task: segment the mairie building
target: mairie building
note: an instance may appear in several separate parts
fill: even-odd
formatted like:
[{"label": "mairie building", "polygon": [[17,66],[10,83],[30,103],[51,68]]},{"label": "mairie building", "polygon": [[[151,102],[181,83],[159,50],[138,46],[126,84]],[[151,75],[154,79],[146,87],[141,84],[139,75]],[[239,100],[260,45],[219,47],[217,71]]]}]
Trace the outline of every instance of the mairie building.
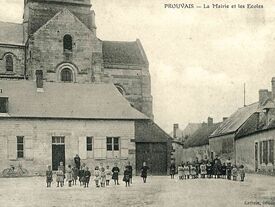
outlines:
[{"label": "mairie building", "polygon": [[14,23],[0,22],[0,172],[12,165],[16,166],[20,164],[32,174],[43,174],[47,165],[51,165],[55,171],[59,162],[63,161],[66,166],[73,163],[73,157],[78,153],[83,162],[92,168],[102,162],[111,166],[116,162],[122,168],[129,160],[138,173],[143,161],[147,162],[153,174],[166,174],[170,161],[171,137],[154,123],[153,116],[149,63],[141,43],[138,39],[132,42],[104,41],[97,37],[95,15],[90,0],[25,0],[22,24]]}]

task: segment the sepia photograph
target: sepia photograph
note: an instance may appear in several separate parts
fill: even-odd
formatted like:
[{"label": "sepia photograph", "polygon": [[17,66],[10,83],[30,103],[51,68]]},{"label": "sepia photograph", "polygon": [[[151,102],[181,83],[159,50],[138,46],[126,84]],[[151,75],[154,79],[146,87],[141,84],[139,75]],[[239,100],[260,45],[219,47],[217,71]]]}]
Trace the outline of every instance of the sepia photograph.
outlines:
[{"label": "sepia photograph", "polygon": [[0,207],[181,207],[235,207],[256,206],[275,207],[275,11],[275,0],[189,0],[183,1],[169,0],[0,0]]}]

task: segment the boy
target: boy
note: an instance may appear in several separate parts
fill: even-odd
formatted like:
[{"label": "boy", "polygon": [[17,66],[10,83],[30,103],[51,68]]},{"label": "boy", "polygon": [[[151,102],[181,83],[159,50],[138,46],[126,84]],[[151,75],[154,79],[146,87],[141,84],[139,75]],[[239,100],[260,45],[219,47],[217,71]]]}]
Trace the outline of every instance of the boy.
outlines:
[{"label": "boy", "polygon": [[59,184],[62,188],[64,185],[64,174],[62,170],[61,166],[59,166],[57,172],[56,173],[56,177],[57,187],[59,187]]},{"label": "boy", "polygon": [[113,175],[112,173],[112,179],[114,180],[115,184],[115,185],[119,185],[119,174],[120,170],[117,165],[117,163],[115,163],[115,165],[112,170]]},{"label": "boy", "polygon": [[206,165],[207,177],[207,178],[211,178],[212,176],[212,165],[210,161],[208,161]]},{"label": "boy", "polygon": [[204,179],[206,174],[207,174],[206,167],[205,163],[204,162],[200,165],[201,177],[202,178]]},{"label": "boy", "polygon": [[127,186],[130,187],[130,173],[131,173],[129,168],[127,167],[125,167],[123,180],[126,184],[126,188]]},{"label": "boy", "polygon": [[221,168],[221,172],[223,180],[224,179],[226,178],[226,165],[224,162]]},{"label": "boy", "polygon": [[85,180],[84,183],[84,188],[88,187],[86,188],[88,188],[91,175],[91,172],[90,172],[88,167],[86,167],[86,170],[84,172],[84,176]]},{"label": "boy", "polygon": [[245,172],[244,167],[242,164],[240,167],[239,174],[240,172],[241,182],[243,182],[245,177]]},{"label": "boy", "polygon": [[110,170],[108,165],[107,164],[105,173],[106,177],[106,186],[109,186],[109,183],[112,177],[112,171]]},{"label": "boy", "polygon": [[46,173],[46,179],[47,187],[51,187],[51,182],[53,181],[52,178],[52,173],[51,166],[49,165],[47,170]]},{"label": "boy", "polygon": [[238,171],[236,165],[234,165],[232,171],[233,181],[237,181]]},{"label": "boy", "polygon": [[182,165],[179,165],[178,168],[178,172],[179,180],[182,180],[184,176],[184,169]]},{"label": "boy", "polygon": [[85,181],[84,175],[84,171],[85,173],[84,168],[85,167],[81,167],[81,169],[79,171],[79,175],[80,187],[83,183],[84,185],[84,179]]},{"label": "boy", "polygon": [[231,180],[232,168],[231,163],[228,163],[226,170],[227,179],[230,180]]},{"label": "boy", "polygon": [[77,178],[79,174],[79,171],[77,167],[75,165],[72,169],[73,175],[73,185],[76,185]]},{"label": "boy", "polygon": [[101,175],[101,181],[100,179],[101,183],[101,187],[105,187],[106,180],[106,176],[105,169],[103,168],[101,168],[101,172],[100,177]]}]

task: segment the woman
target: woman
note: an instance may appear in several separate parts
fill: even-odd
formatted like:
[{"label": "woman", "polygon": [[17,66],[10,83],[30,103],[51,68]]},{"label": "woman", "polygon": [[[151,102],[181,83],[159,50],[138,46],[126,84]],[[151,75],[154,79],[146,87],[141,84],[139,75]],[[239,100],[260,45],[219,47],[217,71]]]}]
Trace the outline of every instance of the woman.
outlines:
[{"label": "woman", "polygon": [[147,171],[148,173],[149,168],[146,164],[146,162],[143,162],[143,165],[141,169],[141,177],[143,178],[143,182],[146,183],[147,175]]}]

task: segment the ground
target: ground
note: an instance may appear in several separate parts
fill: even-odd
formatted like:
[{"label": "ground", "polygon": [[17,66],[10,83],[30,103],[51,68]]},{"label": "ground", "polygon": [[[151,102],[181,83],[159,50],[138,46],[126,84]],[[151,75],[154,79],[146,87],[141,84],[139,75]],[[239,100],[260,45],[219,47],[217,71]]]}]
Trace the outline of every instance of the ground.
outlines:
[{"label": "ground", "polygon": [[120,206],[129,206],[133,207],[144,206],[157,207],[166,206],[171,207],[175,206],[179,207],[184,206],[199,207],[242,206],[275,206],[275,178],[269,176],[251,175],[247,175],[245,183],[224,180],[220,179],[218,180],[212,179],[180,180],[176,179],[172,180],[168,177],[153,177],[149,176],[147,184],[143,184],[140,177],[135,177],[132,186],[127,189],[122,181],[119,186],[114,186],[112,182],[110,187],[96,189],[94,183],[87,189],[77,186],[70,188],[67,186],[57,189],[54,182],[52,188],[45,188],[45,178],[41,177],[29,178],[0,178],[0,195],[1,207],[22,206],[45,206],[49,207],[66,206],[87,206],[91,207]]}]

